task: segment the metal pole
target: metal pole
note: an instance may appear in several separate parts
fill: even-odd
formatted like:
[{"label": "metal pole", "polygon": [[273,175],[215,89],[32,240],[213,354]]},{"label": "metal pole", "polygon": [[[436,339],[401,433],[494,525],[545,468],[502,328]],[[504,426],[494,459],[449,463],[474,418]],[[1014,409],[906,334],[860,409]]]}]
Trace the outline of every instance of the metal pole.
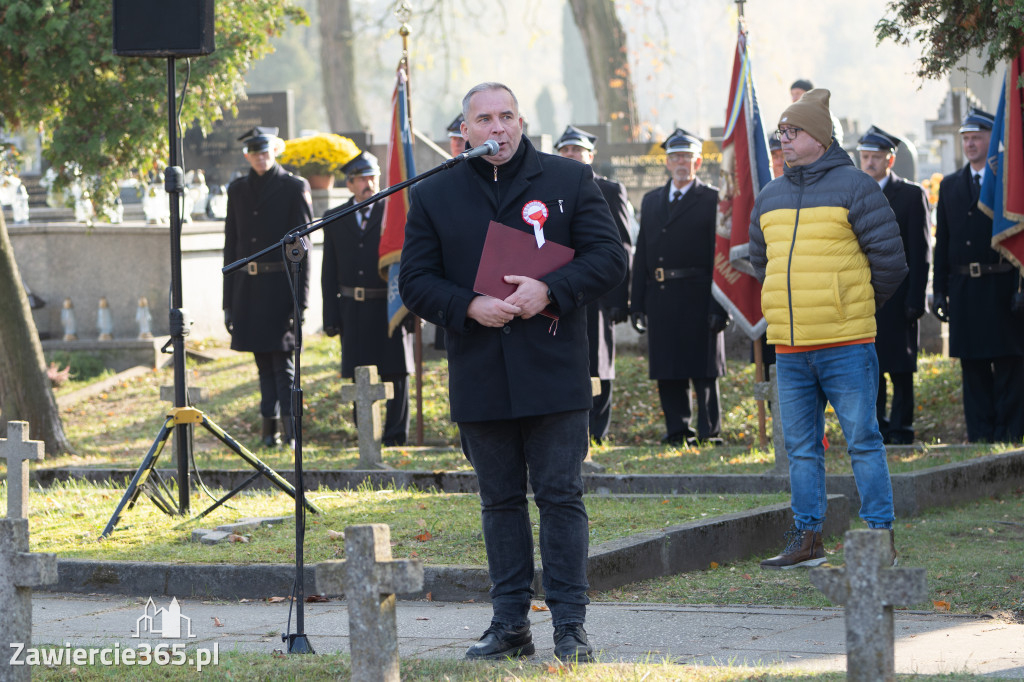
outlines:
[{"label": "metal pole", "polygon": [[[181,217],[180,213],[182,182],[178,144],[175,81],[175,57],[169,57],[167,66],[169,165],[165,172],[165,188],[168,192],[170,215],[169,229],[171,244],[171,287],[169,323],[173,356],[174,407],[188,407],[185,360],[184,335],[188,333],[188,323],[183,308],[180,237],[181,233]],[[186,516],[190,511],[190,476],[189,471],[192,449],[192,424],[180,424],[175,427],[175,446],[177,458],[177,475],[179,494],[179,513]]]}]

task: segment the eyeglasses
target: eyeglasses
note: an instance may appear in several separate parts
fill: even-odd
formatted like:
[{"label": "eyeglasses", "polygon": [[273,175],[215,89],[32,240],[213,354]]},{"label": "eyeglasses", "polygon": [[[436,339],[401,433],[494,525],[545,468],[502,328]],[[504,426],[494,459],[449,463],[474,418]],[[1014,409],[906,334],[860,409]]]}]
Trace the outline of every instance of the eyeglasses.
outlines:
[{"label": "eyeglasses", "polygon": [[790,127],[786,128],[782,128],[778,129],[774,132],[774,136],[776,139],[781,141],[783,138],[788,141],[794,140],[803,129],[796,127]]}]

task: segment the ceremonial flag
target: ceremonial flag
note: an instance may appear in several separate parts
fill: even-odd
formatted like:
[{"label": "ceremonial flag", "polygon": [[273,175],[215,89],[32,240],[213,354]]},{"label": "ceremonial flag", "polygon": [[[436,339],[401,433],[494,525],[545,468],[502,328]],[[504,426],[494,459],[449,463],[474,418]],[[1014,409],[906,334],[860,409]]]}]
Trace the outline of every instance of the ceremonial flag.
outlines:
[{"label": "ceremonial flag", "polygon": [[1004,82],[992,132],[987,161],[990,171],[983,179],[978,207],[993,219],[991,246],[1024,272],[1024,128],[1022,122],[1022,109],[1024,102],[1018,80],[1024,67],[1024,50],[1010,64],[1004,77]]},{"label": "ceremonial flag", "polygon": [[[409,312],[401,300],[398,289],[398,276],[402,249],[404,241],[404,230],[409,204],[408,188],[389,195],[386,199],[380,244],[378,268],[381,276],[388,284],[387,304],[390,336]],[[408,92],[408,80],[404,58],[397,69],[397,80],[393,96],[393,118],[387,153],[387,181],[389,188],[416,175],[412,146],[412,131]]]},{"label": "ceremonial flag", "polygon": [[721,174],[713,281],[713,294],[720,304],[728,310],[739,327],[754,341],[765,332],[766,324],[761,309],[760,284],[753,275],[748,252],[750,214],[757,194],[771,179],[769,155],[765,133],[756,97],[747,48],[747,37],[740,19],[726,118],[726,129],[723,136]]}]

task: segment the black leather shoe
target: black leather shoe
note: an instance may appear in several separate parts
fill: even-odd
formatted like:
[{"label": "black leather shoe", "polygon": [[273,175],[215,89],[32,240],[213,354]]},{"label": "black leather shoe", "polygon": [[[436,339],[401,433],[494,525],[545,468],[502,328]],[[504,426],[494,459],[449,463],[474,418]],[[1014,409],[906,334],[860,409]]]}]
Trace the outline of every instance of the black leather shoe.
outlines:
[{"label": "black leather shoe", "polygon": [[554,638],[554,655],[561,661],[582,663],[593,661],[593,650],[588,641],[587,634],[582,624],[577,622],[555,627]]},{"label": "black leather shoe", "polygon": [[508,657],[519,657],[532,655],[535,651],[529,624],[516,628],[502,624],[492,623],[477,643],[470,647],[465,654],[465,658],[473,660],[488,659],[502,659]]}]

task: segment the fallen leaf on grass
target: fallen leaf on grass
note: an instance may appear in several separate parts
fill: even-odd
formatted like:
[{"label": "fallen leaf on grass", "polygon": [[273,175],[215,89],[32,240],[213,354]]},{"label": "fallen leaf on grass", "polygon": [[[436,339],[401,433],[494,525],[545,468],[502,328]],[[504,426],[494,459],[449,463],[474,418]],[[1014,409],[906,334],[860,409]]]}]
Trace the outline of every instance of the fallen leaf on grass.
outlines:
[{"label": "fallen leaf on grass", "polygon": [[562,673],[567,671],[565,667],[561,665],[548,664],[547,671],[550,674]]},{"label": "fallen leaf on grass", "polygon": [[267,602],[272,603],[277,603],[284,602],[284,601],[289,598],[277,596],[273,596],[268,598],[267,597]]},{"label": "fallen leaf on grass", "polygon": [[422,542],[428,541],[432,539],[432,534],[428,531],[424,531],[424,532],[415,536],[415,539]]},{"label": "fallen leaf on grass", "polygon": [[430,602],[431,600],[432,602],[432,592],[428,592],[425,597],[426,601]]},{"label": "fallen leaf on grass", "polygon": [[550,610],[547,606],[535,604],[531,604],[531,610],[537,612],[546,612]]},{"label": "fallen leaf on grass", "polygon": [[717,562],[713,561],[710,564],[710,569],[716,569],[720,566],[719,565]]},{"label": "fallen leaf on grass", "polygon": [[317,594],[312,595],[305,596],[305,603],[315,603],[328,602],[330,598]]},{"label": "fallen leaf on grass", "polygon": [[344,540],[345,536],[344,532],[335,531],[328,528],[327,533],[328,539],[333,541],[340,540]]},{"label": "fallen leaf on grass", "polygon": [[933,600],[933,604],[936,610],[941,611],[949,611],[951,606],[949,602],[940,600]]},{"label": "fallen leaf on grass", "polygon": [[247,537],[237,534],[232,533],[228,535],[227,539],[231,542],[236,543],[238,542],[245,543],[249,542],[249,539]]},{"label": "fallen leaf on grass", "polygon": [[212,617],[214,624],[215,627],[224,627],[223,623],[221,622],[219,618],[215,617]]}]

